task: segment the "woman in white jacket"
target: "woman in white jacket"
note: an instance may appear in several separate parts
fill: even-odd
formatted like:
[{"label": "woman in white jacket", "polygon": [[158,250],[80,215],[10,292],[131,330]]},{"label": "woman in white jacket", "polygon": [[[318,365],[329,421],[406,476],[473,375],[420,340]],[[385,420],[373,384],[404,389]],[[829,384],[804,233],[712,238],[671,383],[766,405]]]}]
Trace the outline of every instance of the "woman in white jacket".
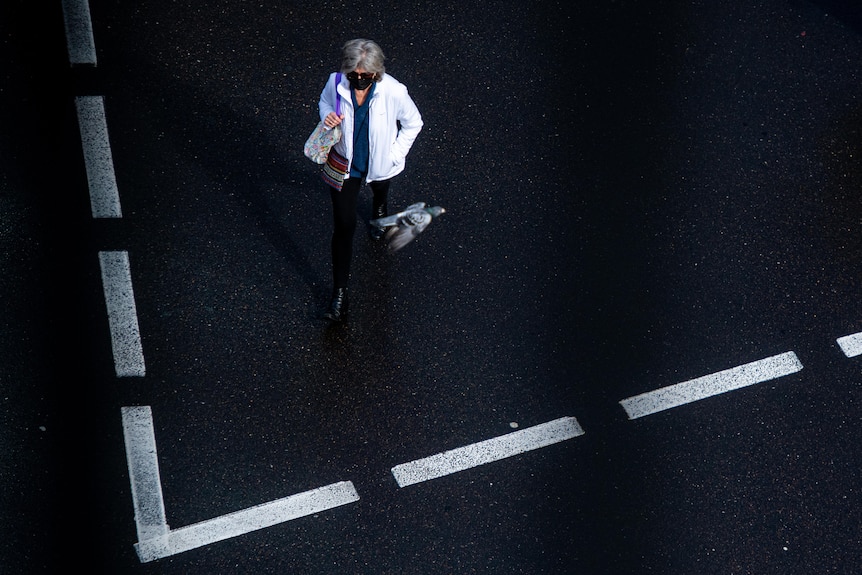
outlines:
[{"label": "woman in white jacket", "polygon": [[[331,74],[322,92],[319,103],[320,118],[330,127],[342,125],[342,138],[330,153],[330,162],[324,172],[324,180],[329,184],[333,210],[334,229],[332,239],[333,296],[329,307],[323,317],[336,322],[344,321],[348,311],[348,287],[359,190],[364,179],[373,191],[372,219],[387,216],[387,200],[391,179],[404,170],[406,156],[423,125],[421,115],[404,85],[385,73],[384,54],[378,45],[370,40],[356,39],[347,42],[343,48],[341,71],[343,75],[335,90],[331,89],[337,74]],[[339,165],[346,171],[341,182],[331,176],[331,164]],[[379,239],[384,235],[381,230],[371,228],[372,239]]]}]

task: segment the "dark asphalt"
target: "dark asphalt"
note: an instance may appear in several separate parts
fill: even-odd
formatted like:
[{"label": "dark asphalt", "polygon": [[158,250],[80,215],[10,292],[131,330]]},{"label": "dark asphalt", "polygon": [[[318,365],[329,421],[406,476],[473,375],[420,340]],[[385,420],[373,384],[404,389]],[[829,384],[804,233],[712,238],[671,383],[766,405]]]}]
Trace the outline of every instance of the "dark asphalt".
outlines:
[{"label": "dark asphalt", "polygon": [[[743,8],[705,1],[556,3],[310,4],[211,2],[91,3],[98,67],[69,67],[61,8],[15,0],[0,7],[4,62],[0,87],[0,226],[3,314],[0,371],[0,573],[54,574],[76,568],[104,574],[629,574],[856,574],[862,552],[860,498],[860,360],[842,355],[835,338],[862,331],[859,296],[862,168],[862,11],[847,1],[761,0]],[[387,71],[407,85],[426,123],[392,192],[395,205],[425,201],[448,209],[419,239],[394,256],[357,230],[350,324],[331,327],[317,318],[329,295],[329,204],[316,167],[302,156],[302,144],[317,122],[316,99],[345,39],[373,37],[387,53]],[[140,563],[119,409],[134,405],[152,406],[168,523],[175,529],[341,480],[354,482],[361,501],[145,564]],[[576,416],[586,435],[512,458],[399,490],[389,470],[395,465],[563,417]],[[802,372],[630,422],[618,403],[623,398],[793,350],[804,366]],[[116,378],[97,255],[102,250],[128,250],[147,372],[143,378]],[[79,95],[103,95],[123,213],[119,220],[92,220],[74,102]],[[360,223],[370,216],[370,196],[363,192]]]}]

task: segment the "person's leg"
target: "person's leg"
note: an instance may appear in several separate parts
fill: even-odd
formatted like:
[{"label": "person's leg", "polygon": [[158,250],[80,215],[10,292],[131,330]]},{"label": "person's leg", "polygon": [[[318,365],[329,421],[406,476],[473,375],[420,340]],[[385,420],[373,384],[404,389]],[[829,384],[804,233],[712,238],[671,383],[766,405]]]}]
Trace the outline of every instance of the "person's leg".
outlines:
[{"label": "person's leg", "polygon": [[[372,206],[372,214],[371,219],[376,219],[388,216],[388,196],[391,180],[392,179],[373,182],[369,184],[373,193]],[[371,225],[369,231],[372,239],[377,240],[381,239],[385,234],[385,230]]]},{"label": "person's leg", "polygon": [[333,230],[331,246],[332,252],[332,267],[334,287],[347,287],[349,279],[353,240],[356,224],[356,211],[361,181],[357,178],[350,178],[344,181],[343,187],[340,191],[330,188],[333,210]]},{"label": "person's leg", "polygon": [[331,243],[333,283],[333,292],[332,301],[329,308],[324,314],[326,318],[335,321],[341,321],[347,314],[348,305],[347,290],[349,282],[353,240],[356,226],[356,210],[361,182],[360,178],[350,178],[345,181],[341,191],[330,188],[333,213],[333,231]]}]

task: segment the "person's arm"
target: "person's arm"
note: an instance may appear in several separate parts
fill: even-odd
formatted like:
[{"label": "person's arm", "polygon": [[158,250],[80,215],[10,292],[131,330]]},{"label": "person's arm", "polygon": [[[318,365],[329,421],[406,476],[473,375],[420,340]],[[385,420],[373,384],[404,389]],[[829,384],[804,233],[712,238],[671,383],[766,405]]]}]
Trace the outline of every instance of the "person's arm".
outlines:
[{"label": "person's arm", "polygon": [[423,122],[420,112],[409,94],[406,88],[402,86],[403,93],[399,96],[399,111],[397,118],[401,126],[393,146],[393,153],[396,158],[403,161],[406,157],[415,140],[423,126]]}]

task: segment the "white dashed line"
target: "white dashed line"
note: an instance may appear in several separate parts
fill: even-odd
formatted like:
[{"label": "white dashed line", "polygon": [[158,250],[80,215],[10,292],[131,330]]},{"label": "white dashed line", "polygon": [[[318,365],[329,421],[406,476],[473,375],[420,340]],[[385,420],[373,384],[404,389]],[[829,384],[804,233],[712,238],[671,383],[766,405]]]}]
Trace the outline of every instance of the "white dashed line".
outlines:
[{"label": "white dashed line", "polygon": [[784,376],[800,371],[803,366],[793,351],[781,354],[688,381],[649,392],[620,401],[631,420],[737,389]]},{"label": "white dashed line", "polygon": [[487,440],[472,444],[393,467],[391,471],[400,487],[426,481],[488,463],[506,458],[580,436],[585,433],[574,417],[566,417]]},{"label": "white dashed line", "polygon": [[139,542],[135,546],[141,563],[152,561],[247,533],[358,501],[360,497],[350,481],[335,483],[173,530],[167,524],[162,492],[151,408],[147,405],[121,408],[127,460],[132,491],[134,513]]},{"label": "white dashed line", "polygon": [[122,218],[121,209],[110,144],[104,106],[103,96],[80,96],[75,98],[87,177],[89,188],[92,216],[96,218]]},{"label": "white dashed line", "polygon": [[102,279],[111,335],[115,369],[117,377],[143,377],[146,373],[132,285],[128,253],[124,251],[99,252]]},{"label": "white dashed line", "polygon": [[843,353],[848,357],[853,357],[862,355],[862,333],[858,333],[842,337],[841,337],[836,340]]},{"label": "white dashed line", "polygon": [[96,65],[96,54],[89,5],[87,0],[62,0],[62,5],[67,42],[67,47],[70,64],[85,64]]}]

